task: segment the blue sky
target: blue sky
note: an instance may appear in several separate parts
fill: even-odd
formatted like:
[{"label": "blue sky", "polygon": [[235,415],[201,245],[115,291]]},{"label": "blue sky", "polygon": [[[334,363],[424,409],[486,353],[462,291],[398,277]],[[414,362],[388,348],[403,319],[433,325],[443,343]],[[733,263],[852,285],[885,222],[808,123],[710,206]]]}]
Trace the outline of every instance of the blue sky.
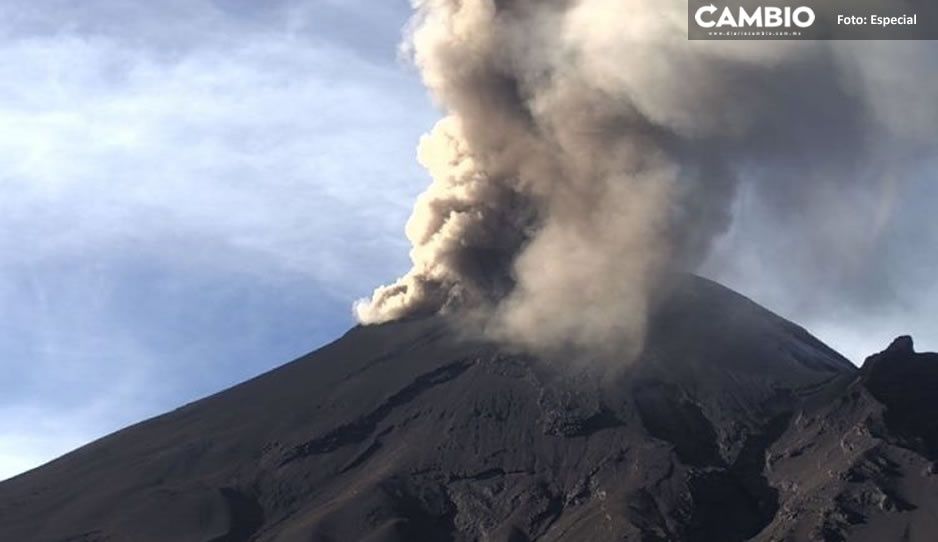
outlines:
[{"label": "blue sky", "polygon": [[0,242],[4,255],[0,276],[0,300],[5,322],[0,331],[0,478],[15,474],[106,433],[268,370],[333,338],[353,324],[349,302],[407,267],[407,245],[399,231],[426,179],[414,160],[415,141],[437,116],[413,72],[398,62],[396,46],[409,9],[404,1],[377,8],[354,2],[166,1],[161,2],[9,0],[0,5]]},{"label": "blue sky", "polygon": [[[397,59],[397,42],[410,10],[405,1],[323,0],[163,0],[150,2],[121,0],[6,0],[0,4],[0,140],[0,302],[5,320],[0,336],[0,479],[11,476],[121,427],[221,389],[276,366],[333,339],[353,324],[350,303],[406,270],[408,248],[402,232],[414,197],[429,181],[414,159],[417,140],[438,117],[415,72]],[[770,222],[742,200],[738,221],[704,270],[809,328],[857,361],[901,332],[914,331],[922,346],[938,349],[935,313],[938,296],[932,277],[938,233],[930,216],[938,194],[931,170],[925,169],[899,200],[897,216],[850,279],[831,285],[799,273]]]}]

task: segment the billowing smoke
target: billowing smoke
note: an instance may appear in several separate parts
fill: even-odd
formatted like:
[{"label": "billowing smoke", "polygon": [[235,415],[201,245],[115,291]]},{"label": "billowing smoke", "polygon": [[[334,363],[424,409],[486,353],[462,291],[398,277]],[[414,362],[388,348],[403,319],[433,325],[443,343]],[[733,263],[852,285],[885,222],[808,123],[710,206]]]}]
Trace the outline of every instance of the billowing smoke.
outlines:
[{"label": "billowing smoke", "polygon": [[419,158],[434,180],[418,200],[406,229],[414,267],[402,278],[355,305],[361,323],[378,323],[420,313],[466,309],[485,315],[490,333],[529,348],[583,346],[638,351],[655,290],[672,270],[694,270],[732,219],[733,202],[741,183],[750,183],[796,223],[817,219],[814,201],[824,194],[875,194],[897,156],[886,140],[899,138],[879,109],[857,55],[823,42],[689,42],[686,38],[686,2],[640,0],[415,0],[416,13],[407,47],[435,99],[448,115],[419,143]]}]

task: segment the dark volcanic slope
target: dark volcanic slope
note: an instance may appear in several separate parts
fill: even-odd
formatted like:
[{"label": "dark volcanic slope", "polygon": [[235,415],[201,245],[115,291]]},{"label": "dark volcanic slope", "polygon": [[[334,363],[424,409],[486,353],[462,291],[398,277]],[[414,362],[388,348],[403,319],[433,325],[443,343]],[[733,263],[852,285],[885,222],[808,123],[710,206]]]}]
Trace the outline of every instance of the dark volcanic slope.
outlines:
[{"label": "dark volcanic slope", "polygon": [[[654,318],[645,355],[625,370],[586,370],[591,365],[513,355],[488,344],[460,341],[440,317],[354,329],[329,346],[252,381],[97,441],[37,470],[0,484],[0,541],[191,541],[676,540],[775,540],[866,536],[928,540],[938,508],[930,461],[936,449],[934,414],[934,360],[917,357],[904,343],[868,363],[862,372],[798,327],[708,280],[692,278],[682,284]],[[914,375],[918,392],[903,393],[905,376]]]}]

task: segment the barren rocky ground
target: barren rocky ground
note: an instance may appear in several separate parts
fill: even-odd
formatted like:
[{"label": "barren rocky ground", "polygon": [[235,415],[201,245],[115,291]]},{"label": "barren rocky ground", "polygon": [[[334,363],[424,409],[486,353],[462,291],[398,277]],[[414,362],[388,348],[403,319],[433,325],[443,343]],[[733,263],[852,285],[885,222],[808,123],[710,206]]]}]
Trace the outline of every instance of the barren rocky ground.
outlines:
[{"label": "barren rocky ground", "polygon": [[639,540],[643,541],[842,540],[937,540],[938,536],[938,355],[914,353],[911,338],[902,338],[858,369],[804,330],[715,283],[691,277],[655,312],[643,356],[633,362],[544,359],[515,353],[483,341],[465,340],[444,317],[431,317],[354,329],[332,344],[256,379],[101,439],[40,468],[0,484],[0,541],[232,541]]}]

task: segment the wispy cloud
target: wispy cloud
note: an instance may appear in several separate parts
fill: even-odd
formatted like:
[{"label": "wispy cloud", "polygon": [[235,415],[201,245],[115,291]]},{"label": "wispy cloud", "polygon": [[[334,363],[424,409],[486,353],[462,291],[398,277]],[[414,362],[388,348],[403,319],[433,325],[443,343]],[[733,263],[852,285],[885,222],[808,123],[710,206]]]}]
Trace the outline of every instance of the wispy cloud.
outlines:
[{"label": "wispy cloud", "polygon": [[[360,0],[164,0],[156,3],[115,0],[7,0],[0,3],[0,305],[5,320],[0,333],[0,480],[120,427],[237,382],[331,339],[352,323],[348,303],[408,268],[403,224],[427,178],[414,159],[414,145],[436,116],[414,74],[395,63],[396,41],[409,10],[404,0],[382,3]],[[897,197],[892,217],[858,266],[824,277],[794,255],[799,235],[741,201],[737,221],[706,271],[804,325],[857,361],[902,331],[913,331],[923,348],[937,349],[934,278],[938,232],[931,217],[937,196],[933,163],[910,190]],[[905,129],[933,129],[927,108],[906,97],[896,102],[892,119]]]},{"label": "wispy cloud", "polygon": [[413,159],[415,141],[435,115],[411,73],[394,62],[394,46],[407,6],[385,8],[381,32],[362,32],[369,22],[330,2],[257,4],[236,1],[136,3],[97,1],[85,3],[5,1],[0,26],[0,212],[0,305],[9,324],[0,331],[0,352],[5,376],[0,390],[0,478],[49,459],[91,438],[243,379],[318,345],[351,324],[348,302],[407,265],[400,230],[425,176]]}]

